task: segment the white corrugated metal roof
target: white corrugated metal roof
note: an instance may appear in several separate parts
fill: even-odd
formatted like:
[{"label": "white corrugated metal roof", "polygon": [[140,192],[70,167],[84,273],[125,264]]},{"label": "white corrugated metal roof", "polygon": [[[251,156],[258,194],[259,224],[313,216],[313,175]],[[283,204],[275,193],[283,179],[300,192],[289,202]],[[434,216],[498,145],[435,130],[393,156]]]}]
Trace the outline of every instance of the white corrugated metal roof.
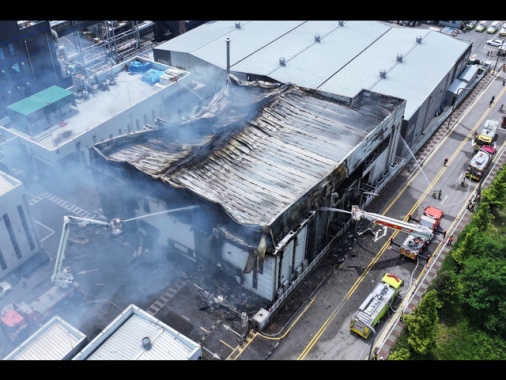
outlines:
[{"label": "white corrugated metal roof", "polygon": [[[77,355],[73,360],[188,360],[201,358],[201,349],[199,345],[180,333],[134,305],[131,305],[123,312]],[[148,349],[143,346],[143,338],[148,338],[152,346]]]},{"label": "white corrugated metal roof", "polygon": [[[388,62],[381,62],[385,65],[389,62],[391,68],[387,73],[387,78],[379,81],[369,90],[398,97],[407,100],[405,118],[409,119],[420,107],[423,102],[427,100],[434,89],[441,81],[456,62],[465,52],[469,45],[462,41],[450,36],[436,32],[422,29],[409,29],[405,30],[394,28],[372,48],[377,50],[374,55],[372,51],[368,51],[370,62],[374,62],[374,56],[381,55],[388,58]],[[380,66],[375,66],[370,70],[379,77]],[[403,62],[398,62],[396,57],[399,53],[403,55]],[[416,42],[417,35],[422,37],[421,43]]]},{"label": "white corrugated metal roof", "polygon": [[[338,21],[308,21],[284,35],[272,41],[261,50],[256,52],[240,62],[234,63],[231,67],[232,71],[251,73],[260,73],[283,83],[291,83],[310,88],[318,88],[342,68],[347,66],[353,59],[359,55],[387,31],[389,27],[381,23],[365,23],[357,21],[345,21],[342,26]],[[231,51],[234,51],[241,42],[231,41]],[[282,66],[279,62],[280,57],[285,58],[286,65]],[[320,42],[316,42],[315,35],[320,36]],[[261,64],[268,61],[269,66]]]},{"label": "white corrugated metal roof", "polygon": [[[304,23],[304,21],[265,21],[262,23],[256,22],[241,22],[241,28],[236,28],[232,31],[192,52],[194,56],[199,58],[218,67],[226,69],[227,63],[226,38],[230,38],[231,43],[230,56],[230,64],[232,65],[247,58],[256,52],[260,51],[277,39],[290,33],[294,33],[299,25]],[[235,22],[230,22],[233,26]]]},{"label": "white corrugated metal roof", "polygon": [[86,336],[68,323],[59,317],[55,316],[27,339],[19,346],[3,359],[6,360],[63,360],[70,357],[73,350],[85,344]]},{"label": "white corrugated metal roof", "polygon": [[[283,83],[291,83],[352,98],[364,89],[406,99],[406,119],[410,117],[430,95],[434,88],[462,56],[471,43],[438,32],[420,28],[401,28],[379,21],[284,21],[240,21],[242,28],[236,29],[234,21],[217,21],[209,22],[159,46],[155,49],[186,52],[223,69],[227,69],[226,48],[226,38],[230,38],[230,71],[266,76]],[[379,70],[387,70],[387,80],[381,80]],[[403,54],[403,62],[397,62],[397,54]],[[286,66],[279,65],[279,58],[284,58]],[[422,36],[422,44],[416,42],[416,36]],[[315,34],[320,34],[320,42],[315,41]]]}]

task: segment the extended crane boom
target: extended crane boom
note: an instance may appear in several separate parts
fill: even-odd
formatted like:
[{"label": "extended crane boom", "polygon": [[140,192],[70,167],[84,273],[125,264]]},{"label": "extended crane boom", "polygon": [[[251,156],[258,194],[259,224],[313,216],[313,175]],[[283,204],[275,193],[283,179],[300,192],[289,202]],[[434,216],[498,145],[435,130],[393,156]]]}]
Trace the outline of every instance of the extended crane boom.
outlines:
[{"label": "extended crane boom", "polygon": [[106,222],[98,220],[83,218],[72,216],[64,216],[64,221],[59,245],[53,274],[51,278],[54,285],[56,285],[62,288],[66,288],[72,284],[74,280],[73,276],[68,268],[62,268],[63,262],[65,258],[65,251],[71,224],[96,224],[111,227],[113,234],[117,235],[121,233],[121,222],[118,218],[114,219],[110,222]]},{"label": "extended crane boom", "polygon": [[61,288],[67,288],[72,285],[75,286],[74,282],[74,278],[69,268],[62,268],[65,257],[65,251],[71,224],[80,224],[84,225],[89,224],[93,224],[102,225],[110,228],[113,235],[118,235],[122,233],[122,223],[154,216],[161,214],[167,214],[191,210],[200,206],[188,206],[186,207],[178,208],[139,216],[124,220],[118,218],[114,218],[109,222],[72,216],[64,216],[64,221],[59,245],[53,274],[51,278],[53,284]]},{"label": "extended crane boom", "polygon": [[[417,224],[413,224],[402,221],[382,215],[368,212],[361,210],[358,205],[353,205],[351,213],[353,220],[359,221],[362,217],[376,224],[384,226],[384,233],[381,237],[385,235],[387,227],[407,233],[417,237],[423,238],[431,241],[434,236],[433,231],[428,227],[424,225]],[[379,237],[375,238],[378,239]]]}]

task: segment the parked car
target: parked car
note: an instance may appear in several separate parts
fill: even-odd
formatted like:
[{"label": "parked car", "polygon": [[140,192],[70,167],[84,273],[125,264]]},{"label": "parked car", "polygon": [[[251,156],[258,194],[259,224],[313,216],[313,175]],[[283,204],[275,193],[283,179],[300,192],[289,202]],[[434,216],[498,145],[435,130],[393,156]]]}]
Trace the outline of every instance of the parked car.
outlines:
[{"label": "parked car", "polygon": [[494,34],[498,32],[498,31],[502,26],[500,22],[498,21],[493,21],[491,25],[487,28],[486,32],[489,34]]},{"label": "parked car", "polygon": [[486,44],[489,45],[496,47],[499,47],[503,45],[504,40],[496,38],[492,39],[490,39],[486,41]]},{"label": "parked car", "polygon": [[472,21],[467,21],[466,25],[465,23],[465,27],[467,30],[471,30],[474,29],[477,23],[477,21],[475,20],[470,20]]},{"label": "parked car", "polygon": [[12,290],[12,286],[10,283],[6,282],[0,282],[0,299],[2,298]]},{"label": "parked car", "polygon": [[488,21],[485,20],[481,21],[476,25],[475,30],[477,32],[482,32],[486,30],[487,28],[487,22]]},{"label": "parked car", "polygon": [[503,26],[498,33],[498,35],[502,37],[506,36],[506,25],[503,25]]}]

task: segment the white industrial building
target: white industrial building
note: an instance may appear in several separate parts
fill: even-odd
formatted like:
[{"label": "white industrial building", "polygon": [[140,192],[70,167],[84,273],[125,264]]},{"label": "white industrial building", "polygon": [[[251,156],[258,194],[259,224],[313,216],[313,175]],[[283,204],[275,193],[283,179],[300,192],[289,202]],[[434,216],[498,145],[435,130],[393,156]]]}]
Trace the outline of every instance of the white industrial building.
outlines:
[{"label": "white industrial building", "polygon": [[193,86],[190,73],[151,61],[143,57],[135,57],[119,65],[102,67],[85,75],[77,73],[74,87],[67,89],[53,86],[9,106],[7,117],[0,121],[0,148],[3,160],[10,173],[23,180],[29,182],[33,179],[89,165],[88,148],[98,142],[123,134],[134,133],[149,127],[154,128],[157,118],[171,118],[174,114],[181,115],[184,104],[175,107],[175,95],[182,91],[189,92],[189,88]]},{"label": "white industrial building", "polygon": [[[183,121],[163,125],[157,129],[140,132],[133,136],[121,136],[95,145],[92,150],[92,169],[104,213],[108,218],[135,219],[149,212],[162,214],[137,222],[144,242],[157,243],[169,254],[181,254],[211,270],[222,264],[233,276],[237,275],[242,286],[272,302],[301,280],[330,246],[330,240],[339,237],[344,231],[343,225],[351,221],[348,214],[321,212],[320,207],[335,207],[346,210],[361,199],[361,192],[369,188],[368,182],[374,180],[380,188],[401,164],[394,154],[400,138],[399,133],[406,102],[402,99],[364,91],[354,98],[346,98],[289,85],[240,83],[232,77],[205,108]],[[161,213],[179,208],[177,213]]]},{"label": "white industrial building", "polygon": [[200,360],[202,356],[201,346],[182,334],[158,320],[151,315],[134,305],[130,305],[117,317],[98,335],[77,354],[72,360],[106,360],[111,361],[122,360]]},{"label": "white industrial building", "polygon": [[[363,89],[407,100],[401,136],[412,151],[417,151],[428,139],[439,126],[433,122],[434,115],[440,114],[442,121],[449,111],[449,106],[458,94],[458,102],[466,96],[469,90],[458,91],[453,85],[467,68],[473,44],[429,29],[402,27],[387,22],[350,20],[346,21],[269,20],[253,21],[211,21],[178,37],[154,47],[154,60],[189,71],[193,74],[196,80],[206,83],[205,78],[223,78],[228,70],[241,79],[262,80],[290,83],[347,97],[354,97]],[[399,155],[404,156],[408,150],[401,143]],[[478,67],[473,65],[469,70],[476,74]],[[466,84],[457,87],[466,88]]]},{"label": "white industrial building", "polygon": [[27,198],[27,191],[25,183],[1,171],[0,172],[0,202],[2,206],[0,214],[0,278],[3,278],[7,276],[20,266],[29,261],[30,258],[42,252],[41,242],[30,213],[30,207]]},{"label": "white industrial building", "polygon": [[[478,78],[480,67],[468,64],[472,44],[426,29],[400,28],[378,21],[212,21],[154,48],[154,60],[190,72],[212,98],[206,98],[210,105],[181,123],[163,123],[159,131],[146,131],[133,138],[126,135],[94,146],[92,165],[101,194],[104,213],[110,217],[129,218],[174,207],[178,198],[183,206],[199,205],[202,210],[180,215],[167,215],[142,223],[143,234],[173,252],[178,252],[196,261],[214,265],[224,262],[230,273],[240,274],[240,285],[273,302],[269,311],[273,311],[327,251],[333,239],[342,236],[351,218],[338,214],[321,212],[325,208],[349,209],[351,202],[361,203],[364,194],[380,192],[383,187],[437,129],[450,111],[448,106],[462,100],[468,90],[458,91]],[[275,95],[265,95],[265,102],[247,99],[246,91],[256,94],[254,88],[273,89],[277,84],[281,90]],[[130,184],[121,196],[117,195],[123,180]],[[247,104],[260,105],[256,111],[247,109]],[[194,139],[180,138],[183,130]],[[209,218],[218,208],[220,217]],[[323,97],[325,106],[317,105]]]},{"label": "white industrial building", "polygon": [[2,360],[70,360],[85,346],[88,341],[85,335],[67,322],[58,316],[55,316],[42,326],[27,339]]}]

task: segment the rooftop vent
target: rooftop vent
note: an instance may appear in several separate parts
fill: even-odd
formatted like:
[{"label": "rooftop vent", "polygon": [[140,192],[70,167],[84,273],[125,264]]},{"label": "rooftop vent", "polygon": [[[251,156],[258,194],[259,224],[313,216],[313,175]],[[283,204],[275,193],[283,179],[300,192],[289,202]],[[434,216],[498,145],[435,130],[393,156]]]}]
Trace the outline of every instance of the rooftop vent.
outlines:
[{"label": "rooftop vent", "polygon": [[417,36],[416,38],[416,42],[420,44],[421,44],[422,40],[422,37],[421,36]]},{"label": "rooftop vent", "polygon": [[398,62],[402,62],[403,58],[403,55],[401,54],[397,54],[397,55],[396,57]]},{"label": "rooftop vent", "polygon": [[235,27],[238,29],[242,28],[241,27],[241,25],[239,21],[236,21],[235,23]]},{"label": "rooftop vent", "polygon": [[386,70],[382,69],[381,71],[380,69],[380,77],[384,79],[386,78]]},{"label": "rooftop vent", "polygon": [[285,58],[283,57],[282,56],[279,60],[280,65],[282,66],[286,66]]},{"label": "rooftop vent", "polygon": [[150,339],[149,337],[145,337],[143,338],[142,339],[142,344],[144,349],[149,350],[152,348],[152,344]]},{"label": "rooftop vent", "polygon": [[320,42],[321,40],[320,35],[318,34],[315,35],[315,40],[316,42]]},{"label": "rooftop vent", "polygon": [[344,21],[338,21],[339,26],[342,26],[340,27],[344,26]]}]

